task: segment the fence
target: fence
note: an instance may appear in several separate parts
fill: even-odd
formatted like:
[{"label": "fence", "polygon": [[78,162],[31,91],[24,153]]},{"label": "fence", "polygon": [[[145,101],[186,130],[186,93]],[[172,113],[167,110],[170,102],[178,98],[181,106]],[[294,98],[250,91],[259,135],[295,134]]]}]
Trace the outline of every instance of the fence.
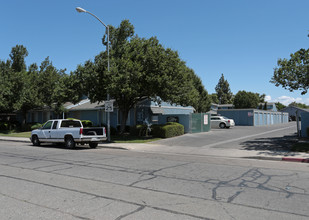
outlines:
[{"label": "fence", "polygon": [[207,132],[209,131],[211,126],[210,123],[210,114],[208,113],[194,113],[190,114],[190,132],[192,133]]}]

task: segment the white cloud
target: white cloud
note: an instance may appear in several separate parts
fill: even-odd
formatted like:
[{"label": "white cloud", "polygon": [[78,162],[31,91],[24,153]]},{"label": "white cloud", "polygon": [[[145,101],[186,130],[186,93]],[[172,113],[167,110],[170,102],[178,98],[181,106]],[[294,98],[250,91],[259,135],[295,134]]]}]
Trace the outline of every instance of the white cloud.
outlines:
[{"label": "white cloud", "polygon": [[296,98],[288,96],[281,96],[277,98],[274,98],[274,100],[271,96],[267,95],[265,98],[265,101],[270,102],[279,102],[283,104],[284,105],[288,106],[290,103],[295,102],[304,104],[309,105],[309,98],[302,98],[298,97]]},{"label": "white cloud", "polygon": [[265,101],[268,102],[270,102],[272,100],[270,95],[266,95],[265,97]]}]

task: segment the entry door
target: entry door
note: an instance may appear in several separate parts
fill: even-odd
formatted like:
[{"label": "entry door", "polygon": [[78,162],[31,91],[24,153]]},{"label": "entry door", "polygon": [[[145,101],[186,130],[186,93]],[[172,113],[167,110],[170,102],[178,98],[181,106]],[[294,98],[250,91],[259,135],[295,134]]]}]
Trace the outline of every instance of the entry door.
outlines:
[{"label": "entry door", "polygon": [[41,138],[50,139],[51,137],[51,130],[53,122],[54,121],[48,121],[42,128],[43,137]]}]

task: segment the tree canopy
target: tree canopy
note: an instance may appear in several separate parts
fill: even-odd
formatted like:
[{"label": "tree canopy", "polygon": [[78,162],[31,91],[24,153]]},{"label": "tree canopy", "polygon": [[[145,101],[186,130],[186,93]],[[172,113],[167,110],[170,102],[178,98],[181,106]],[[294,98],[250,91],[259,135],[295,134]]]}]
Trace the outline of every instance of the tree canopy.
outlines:
[{"label": "tree canopy", "polygon": [[227,80],[225,80],[223,73],[220,78],[219,81],[215,88],[219,102],[219,104],[231,104],[232,102],[233,95],[230,89],[230,88],[229,84]]},{"label": "tree canopy", "polygon": [[285,105],[279,102],[277,102],[275,103],[277,110],[281,111],[280,110],[286,107]]},{"label": "tree canopy", "polygon": [[309,107],[309,106],[306,106],[308,105],[301,103],[293,102],[288,105],[289,106],[293,106],[305,109],[308,109]]},{"label": "tree canopy", "polygon": [[219,100],[217,94],[215,93],[210,94],[209,96],[211,103],[219,104]]},{"label": "tree canopy", "polygon": [[26,112],[37,107],[48,106],[52,107],[56,103],[61,104],[70,97],[69,95],[57,92],[62,88],[64,88],[64,84],[62,78],[65,78],[64,70],[58,70],[53,66],[48,57],[41,63],[40,70],[36,64],[32,64],[27,68],[25,60],[28,54],[27,49],[22,45],[17,45],[11,49],[10,59],[5,62],[0,60],[0,113],[10,113],[14,111],[21,111],[23,118],[23,123],[25,123]]},{"label": "tree canopy", "polygon": [[[208,93],[204,88],[200,80],[193,71],[186,66],[185,62],[181,60],[177,52],[169,48],[164,48],[155,36],[148,39],[139,37],[135,34],[133,25],[127,20],[123,20],[118,28],[110,26],[110,54],[111,68],[109,73],[107,70],[107,52],[102,52],[96,56],[94,61],[86,61],[83,65],[79,65],[77,69],[72,76],[79,82],[79,90],[84,92],[92,102],[98,102],[106,100],[107,92],[116,102],[122,115],[121,128],[123,130],[127,119],[129,110],[135,106],[139,101],[145,98],[150,98],[155,99],[158,97],[165,102],[187,106],[191,105],[199,111],[206,111],[209,107]],[[102,44],[109,45],[104,36]]]},{"label": "tree canopy", "polygon": [[260,98],[258,94],[250,92],[247,92],[243,90],[244,91],[239,91],[235,96],[234,101],[234,105],[236,109],[251,108],[257,108],[257,107],[259,103]]},{"label": "tree canopy", "polygon": [[96,56],[94,60],[88,60],[69,75],[65,74],[65,70],[58,70],[47,57],[39,66],[35,63],[27,67],[25,60],[28,54],[27,48],[22,45],[16,45],[12,50],[7,61],[0,60],[0,113],[7,113],[18,111],[22,112],[25,118],[27,111],[34,108],[46,106],[52,107],[57,114],[63,111],[62,104],[67,101],[77,103],[84,94],[93,102],[105,101],[108,93],[115,100],[121,114],[121,126],[123,131],[130,110],[140,101],[146,98],[185,106],[193,106],[197,112],[207,112],[210,108],[210,101],[208,93],[204,87],[200,78],[186,64],[179,56],[178,52],[163,46],[156,37],[141,38],[134,33],[134,26],[127,20],[123,20],[119,27],[110,26],[110,42],[106,42],[106,36],[102,40],[103,45],[110,47],[110,72],[107,67],[108,57],[106,50]]},{"label": "tree canopy", "polygon": [[270,82],[275,84],[277,86],[281,86],[286,89],[290,91],[298,90],[302,91],[301,94],[303,95],[307,93],[309,88],[309,49],[300,49],[300,50],[290,55],[290,59],[279,59],[277,62],[278,67],[274,68],[274,74]]}]

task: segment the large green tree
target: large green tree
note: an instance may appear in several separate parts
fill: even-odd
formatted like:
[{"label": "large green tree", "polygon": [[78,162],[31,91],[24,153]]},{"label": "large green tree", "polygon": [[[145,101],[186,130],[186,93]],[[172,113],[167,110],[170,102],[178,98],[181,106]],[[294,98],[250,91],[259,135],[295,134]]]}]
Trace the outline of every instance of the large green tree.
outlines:
[{"label": "large green tree", "polygon": [[235,95],[234,102],[235,103],[233,103],[236,109],[253,108],[257,108],[257,107],[259,103],[260,99],[259,95],[255,93],[249,92],[242,90],[244,91],[240,91]]},{"label": "large green tree", "polygon": [[275,84],[277,86],[281,86],[289,91],[300,90],[302,95],[306,94],[309,88],[309,49],[300,49],[300,50],[290,55],[290,59],[279,59],[277,62],[278,67],[274,68],[274,74],[270,82]]},{"label": "large green tree", "polygon": [[215,93],[213,93],[209,95],[211,103],[219,104],[219,100],[217,94]]},{"label": "large green tree", "polygon": [[307,107],[307,105],[302,103],[298,103],[294,101],[294,102],[291,103],[287,106],[293,106],[305,109],[308,109],[309,107],[308,105]]},{"label": "large green tree", "polygon": [[278,111],[280,111],[282,109],[286,107],[286,106],[279,102],[276,102],[275,104]]},{"label": "large green tree", "polygon": [[48,106],[58,109],[61,109],[62,103],[68,100],[75,100],[76,95],[72,95],[71,89],[69,93],[68,88],[72,88],[70,77],[64,74],[64,70],[58,70],[53,66],[48,57],[42,62],[39,69],[36,64],[32,64],[27,68],[25,60],[28,54],[27,49],[22,45],[17,45],[11,49],[10,59],[5,62],[0,60],[0,113],[10,113],[14,111],[19,111],[23,117],[23,125],[26,121],[26,115],[29,110],[39,107]]},{"label": "large green tree", "polygon": [[63,82],[62,79],[65,75],[64,70],[59,70],[55,67],[54,67],[52,63],[49,59],[49,57],[47,57],[41,64],[39,70],[35,70],[36,73],[37,71],[37,84],[42,86],[38,86],[40,98],[46,106],[52,107],[53,104],[58,102],[58,100],[64,101],[61,96],[63,94],[56,93],[55,91],[62,87]]},{"label": "large green tree", "polygon": [[196,100],[197,102],[192,104],[196,111],[200,113],[210,111],[211,99],[209,96],[207,91],[202,83],[201,79],[195,74],[193,70],[190,70],[189,73],[190,73],[190,77],[193,81],[194,88],[199,92],[198,97]]},{"label": "large green tree", "polygon": [[11,67],[11,61],[7,59],[6,63],[5,61],[0,61],[0,113],[9,113],[13,111],[14,110],[13,105],[14,94],[13,89],[13,82],[12,78],[14,78],[14,73]]},{"label": "large green tree", "polygon": [[13,104],[15,110],[20,112],[22,115],[22,124],[26,124],[26,116],[28,111],[37,107],[41,106],[42,102],[41,98],[40,100],[37,84],[35,83],[36,79],[36,74],[35,76],[32,72],[22,71],[20,72],[16,72],[15,75],[18,79],[20,83],[18,83],[18,90],[13,93],[16,95],[16,99]]},{"label": "large green tree", "polygon": [[231,104],[232,102],[233,95],[230,89],[230,88],[229,84],[227,80],[225,80],[223,73],[220,78],[219,81],[215,88],[219,102],[219,104]]},{"label": "large green tree", "polygon": [[10,55],[9,55],[11,59],[6,62],[2,61],[0,63],[0,73],[1,77],[0,82],[0,111],[6,113],[10,113],[14,111],[21,111],[23,118],[23,123],[25,123],[26,115],[27,111],[40,105],[40,100],[38,96],[38,93],[36,81],[36,77],[31,70],[28,73],[26,66],[25,59],[28,54],[27,49],[22,45],[17,45],[12,48]]},{"label": "large green tree", "polygon": [[[89,97],[92,102],[102,101],[106,100],[106,94],[109,93],[111,98],[115,99],[121,113],[121,129],[123,132],[128,115],[129,110],[132,108],[141,100],[148,97],[154,99],[158,97],[162,100],[171,103],[179,104],[187,106],[189,105],[196,106],[198,102],[201,89],[195,88],[195,85],[200,85],[196,78],[192,78],[192,72],[180,58],[177,52],[171,49],[163,47],[155,36],[148,39],[141,38],[134,34],[134,26],[127,20],[123,20],[118,28],[110,26],[110,45],[111,69],[109,73],[107,70],[107,53],[103,52],[96,56],[94,61],[87,61],[84,65],[80,65],[74,73],[75,76],[70,76],[82,83],[77,83],[76,89],[85,93]],[[107,44],[105,36],[102,43]]]},{"label": "large green tree", "polygon": [[28,52],[26,48],[22,45],[16,45],[16,46],[12,48],[10,55],[9,55],[12,61],[12,69],[16,72],[20,72],[24,70],[26,70],[26,64],[25,59],[28,55]]}]

